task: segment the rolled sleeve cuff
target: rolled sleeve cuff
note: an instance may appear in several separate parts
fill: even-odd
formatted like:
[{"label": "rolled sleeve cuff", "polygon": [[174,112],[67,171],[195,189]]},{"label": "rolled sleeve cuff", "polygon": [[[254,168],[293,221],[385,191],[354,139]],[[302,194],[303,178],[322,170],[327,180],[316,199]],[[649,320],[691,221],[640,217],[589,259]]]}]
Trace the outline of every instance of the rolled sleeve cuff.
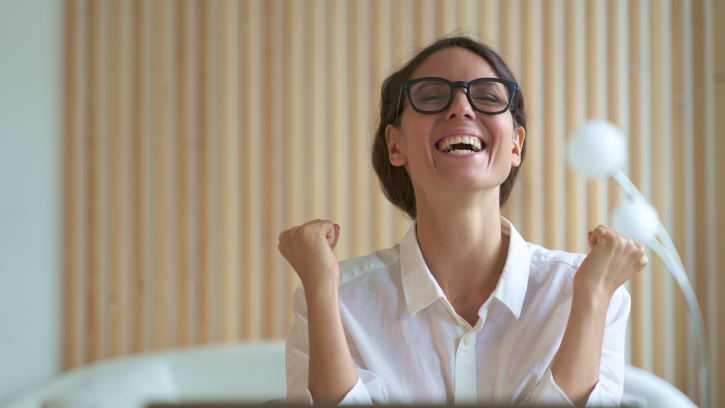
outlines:
[{"label": "rolled sleeve cuff", "polygon": [[551,370],[551,366],[549,366],[543,375],[541,380],[534,390],[530,401],[528,402],[535,404],[547,404],[569,406],[573,407],[575,406],[561,389],[555,384]]},{"label": "rolled sleeve cuff", "polygon": [[[539,404],[548,404],[574,407],[575,406],[555,382],[551,370],[551,366],[549,366],[533,393],[530,403]],[[598,406],[603,406],[601,380],[597,382],[589,396],[585,407]]]},{"label": "rolled sleeve cuff", "polygon": [[[360,377],[359,376],[357,381],[353,388],[348,392],[338,405],[372,405],[372,401],[368,391]],[[310,392],[308,388],[307,393],[309,397],[310,405],[315,405]]]}]

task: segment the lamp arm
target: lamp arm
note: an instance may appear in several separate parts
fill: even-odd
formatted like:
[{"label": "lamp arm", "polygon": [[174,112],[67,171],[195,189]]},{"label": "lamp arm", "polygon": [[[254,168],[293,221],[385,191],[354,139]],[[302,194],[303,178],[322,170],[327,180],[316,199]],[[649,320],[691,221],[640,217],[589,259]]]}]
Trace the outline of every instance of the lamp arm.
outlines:
[{"label": "lamp arm", "polygon": [[690,317],[690,323],[693,334],[698,344],[700,363],[700,406],[704,408],[709,408],[709,370],[708,365],[709,359],[709,355],[705,338],[702,312],[697,301],[694,291],[688,280],[686,272],[666,248],[653,238],[648,245],[663,261],[671,274],[680,287],[687,303]]},{"label": "lamp arm", "polygon": [[628,197],[633,200],[638,201],[647,202],[646,200],[639,191],[625,174],[619,168],[615,168],[610,174],[618,183]]},{"label": "lamp arm", "polygon": [[662,243],[667,251],[674,259],[678,264],[682,271],[685,271],[685,268],[677,251],[672,241],[663,224],[660,222],[660,227],[658,232],[657,237]]},{"label": "lamp arm", "polygon": [[[647,203],[647,201],[626,175],[619,168],[615,168],[610,174],[617,182],[628,197],[633,200]],[[684,266],[674,245],[663,224],[660,221],[659,229],[657,236],[663,244],[666,249],[675,259],[682,270],[685,270]]]}]

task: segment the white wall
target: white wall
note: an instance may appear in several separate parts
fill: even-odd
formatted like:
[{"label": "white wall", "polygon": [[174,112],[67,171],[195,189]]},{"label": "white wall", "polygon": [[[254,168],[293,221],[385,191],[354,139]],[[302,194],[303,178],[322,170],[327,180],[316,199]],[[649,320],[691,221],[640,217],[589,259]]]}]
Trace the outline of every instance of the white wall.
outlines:
[{"label": "white wall", "polygon": [[21,390],[58,372],[60,365],[60,256],[61,106],[61,92],[62,2],[55,0],[1,0],[0,5],[0,400],[8,398]]}]

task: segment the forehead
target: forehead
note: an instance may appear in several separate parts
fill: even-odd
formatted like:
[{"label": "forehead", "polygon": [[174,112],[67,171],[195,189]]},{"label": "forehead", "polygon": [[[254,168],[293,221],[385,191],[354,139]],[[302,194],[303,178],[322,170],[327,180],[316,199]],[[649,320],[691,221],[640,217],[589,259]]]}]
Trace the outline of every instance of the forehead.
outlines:
[{"label": "forehead", "polygon": [[483,58],[469,50],[459,47],[453,47],[437,51],[432,54],[423,61],[415,70],[410,78],[412,79],[426,77],[440,77],[452,81],[468,81],[479,78],[497,78],[499,77],[488,62]]}]

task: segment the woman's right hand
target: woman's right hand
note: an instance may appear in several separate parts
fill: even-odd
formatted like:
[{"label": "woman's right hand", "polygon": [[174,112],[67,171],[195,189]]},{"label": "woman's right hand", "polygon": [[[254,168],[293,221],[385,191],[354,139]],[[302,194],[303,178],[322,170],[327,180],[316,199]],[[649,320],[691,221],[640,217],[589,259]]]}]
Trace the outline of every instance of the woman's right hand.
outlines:
[{"label": "woman's right hand", "polygon": [[279,243],[278,248],[280,252],[287,260],[299,276],[305,290],[324,282],[338,282],[339,276],[339,265],[333,252],[339,237],[340,226],[331,221],[317,219],[284,231],[279,236]]}]

